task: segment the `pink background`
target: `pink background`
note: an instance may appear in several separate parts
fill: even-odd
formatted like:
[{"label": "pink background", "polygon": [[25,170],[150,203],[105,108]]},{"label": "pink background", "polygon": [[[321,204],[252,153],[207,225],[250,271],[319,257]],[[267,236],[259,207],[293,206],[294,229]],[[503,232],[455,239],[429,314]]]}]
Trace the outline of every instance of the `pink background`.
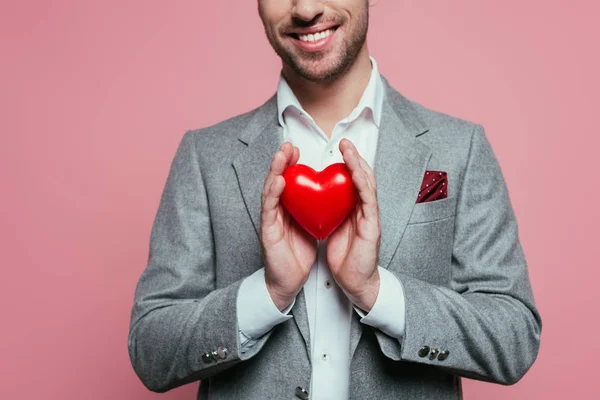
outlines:
[{"label": "pink background", "polygon": [[[205,126],[258,106],[275,91],[280,61],[267,43],[254,1],[70,1],[3,1],[0,6],[0,103],[2,200],[0,238],[2,245],[0,360],[0,399],[148,399],[160,397],[146,390],[132,371],[127,352],[127,338],[134,287],[147,261],[150,230],[170,164],[181,137],[187,129]],[[600,343],[598,332],[599,185],[597,160],[599,103],[598,3],[593,1],[382,0],[371,10],[370,49],[382,72],[400,92],[426,106],[483,124],[503,169],[517,216],[535,295],[543,320],[542,347],[537,361],[521,382],[509,387],[465,380],[466,399],[525,399],[600,398],[600,387],[596,384]],[[196,382],[160,396],[166,399],[193,399],[198,386]]]}]

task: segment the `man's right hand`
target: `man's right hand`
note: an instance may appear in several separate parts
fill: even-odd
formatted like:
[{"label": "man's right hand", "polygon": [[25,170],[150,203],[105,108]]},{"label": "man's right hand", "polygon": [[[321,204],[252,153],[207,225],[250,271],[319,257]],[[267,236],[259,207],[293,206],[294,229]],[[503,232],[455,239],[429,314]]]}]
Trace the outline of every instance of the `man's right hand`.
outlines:
[{"label": "man's right hand", "polygon": [[280,311],[289,306],[308,278],[312,266],[315,260],[317,248],[316,240],[301,227],[291,216],[279,201],[285,186],[285,180],[282,175],[284,171],[288,166],[296,164],[299,158],[299,149],[286,142],[281,147],[279,151],[274,154],[263,188],[260,230],[260,239],[263,252],[265,267],[265,280],[271,298]]}]

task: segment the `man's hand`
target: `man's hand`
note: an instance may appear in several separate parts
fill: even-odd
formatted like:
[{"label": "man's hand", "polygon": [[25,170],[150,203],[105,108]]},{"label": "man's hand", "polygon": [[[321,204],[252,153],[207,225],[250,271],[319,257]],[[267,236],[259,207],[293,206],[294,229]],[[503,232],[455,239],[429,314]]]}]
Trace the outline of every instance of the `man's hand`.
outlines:
[{"label": "man's hand", "polygon": [[315,261],[317,248],[315,239],[309,234],[293,219],[280,202],[280,198],[285,186],[285,181],[282,174],[287,167],[296,163],[299,158],[299,149],[286,142],[281,147],[279,151],[275,153],[263,187],[260,232],[260,239],[264,257],[265,269],[265,280],[270,296],[278,309],[282,310],[289,306],[308,278],[312,265]]},{"label": "man's hand", "polygon": [[357,205],[342,224],[329,236],[327,246],[327,259],[332,274],[349,299],[358,307],[369,313],[376,299],[379,291],[378,257],[380,244],[381,230],[375,176],[374,172],[365,160],[361,157],[356,148],[348,139],[341,139],[339,146],[345,163],[351,174],[353,182],[359,193],[359,200]]}]

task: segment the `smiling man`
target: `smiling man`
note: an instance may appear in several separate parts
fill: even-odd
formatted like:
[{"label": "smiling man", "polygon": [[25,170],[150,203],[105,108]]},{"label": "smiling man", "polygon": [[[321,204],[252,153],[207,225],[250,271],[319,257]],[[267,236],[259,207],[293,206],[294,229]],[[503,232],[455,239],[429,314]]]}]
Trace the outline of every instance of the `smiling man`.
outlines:
[{"label": "smiling man", "polygon": [[[128,344],[132,365],[145,386],[158,393],[201,379],[198,399],[454,399],[462,397],[461,377],[509,385],[521,379],[538,356],[542,322],[535,305],[516,220],[501,169],[481,125],[434,111],[404,97],[380,74],[375,59],[369,55],[366,38],[371,0],[258,0],[258,9],[268,40],[283,62],[276,93],[261,106],[212,126],[186,132],[175,154],[152,229],[148,263],[136,287]],[[325,240],[315,240],[294,221],[279,201],[286,185],[282,174],[286,168],[299,162],[319,171],[336,162],[345,162],[358,193],[358,204],[340,226]]]}]

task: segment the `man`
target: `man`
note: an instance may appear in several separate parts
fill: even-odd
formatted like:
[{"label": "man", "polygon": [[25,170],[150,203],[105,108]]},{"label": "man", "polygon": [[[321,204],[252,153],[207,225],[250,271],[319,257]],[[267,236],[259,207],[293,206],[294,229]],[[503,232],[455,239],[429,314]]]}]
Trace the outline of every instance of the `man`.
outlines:
[{"label": "man", "polygon": [[[201,379],[198,399],[455,399],[462,396],[461,377],[512,385],[524,375],[537,357],[542,323],[535,305],[514,214],[502,173],[481,125],[432,111],[400,95],[380,73],[367,48],[368,11],[374,0],[258,0],[259,12],[269,41],[283,62],[277,93],[259,108],[206,128],[186,132],[175,155],[152,230],[148,264],[136,288],[129,339],[129,353],[135,371],[148,389],[160,392]],[[286,184],[282,174],[286,167],[299,162],[320,170],[335,162],[345,162],[360,198],[357,207],[327,239],[317,242],[292,219],[279,201]]]}]

